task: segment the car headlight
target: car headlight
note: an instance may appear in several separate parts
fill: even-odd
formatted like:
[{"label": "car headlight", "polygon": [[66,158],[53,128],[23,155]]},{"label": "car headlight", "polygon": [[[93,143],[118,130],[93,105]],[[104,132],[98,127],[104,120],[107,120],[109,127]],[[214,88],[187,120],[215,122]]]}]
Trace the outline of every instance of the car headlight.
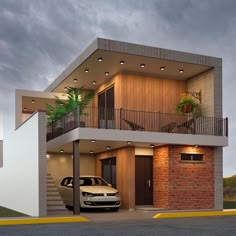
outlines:
[{"label": "car headlight", "polygon": [[116,192],[115,196],[118,197],[120,196],[119,192]]},{"label": "car headlight", "polygon": [[82,192],[82,195],[86,197],[93,197],[94,195],[92,193],[86,192]]}]

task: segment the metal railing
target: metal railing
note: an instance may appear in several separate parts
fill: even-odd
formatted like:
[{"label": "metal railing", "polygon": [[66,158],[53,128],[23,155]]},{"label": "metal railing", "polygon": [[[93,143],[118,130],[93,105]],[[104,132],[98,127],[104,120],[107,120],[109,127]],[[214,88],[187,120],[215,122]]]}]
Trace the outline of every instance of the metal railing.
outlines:
[{"label": "metal railing", "polygon": [[75,113],[69,113],[59,120],[48,126],[47,140],[50,140],[73,129],[80,127],[92,128],[111,129],[148,131],[151,132],[160,132],[173,133],[192,134],[210,135],[219,136],[228,136],[228,118],[202,117],[193,117],[185,115],[169,114],[158,112],[150,112],[126,110],[122,109],[96,108],[86,108],[82,114]]}]

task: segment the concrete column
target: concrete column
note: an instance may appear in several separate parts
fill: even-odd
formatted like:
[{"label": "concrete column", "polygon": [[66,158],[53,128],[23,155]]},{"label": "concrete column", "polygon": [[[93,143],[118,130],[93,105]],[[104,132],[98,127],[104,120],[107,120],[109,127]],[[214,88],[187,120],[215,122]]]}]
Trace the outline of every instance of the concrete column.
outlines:
[{"label": "concrete column", "polygon": [[80,213],[80,159],[79,144],[80,140],[75,140],[77,141],[73,141],[73,178],[74,182],[73,187],[73,201],[74,211],[74,215],[79,215]]}]

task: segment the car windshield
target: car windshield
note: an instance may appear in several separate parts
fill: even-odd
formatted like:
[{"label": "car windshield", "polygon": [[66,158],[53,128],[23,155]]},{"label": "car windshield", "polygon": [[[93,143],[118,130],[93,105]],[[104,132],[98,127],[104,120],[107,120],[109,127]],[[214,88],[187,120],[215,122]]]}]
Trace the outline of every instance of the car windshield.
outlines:
[{"label": "car windshield", "polygon": [[101,178],[97,177],[80,177],[80,186],[105,186],[109,185]]}]

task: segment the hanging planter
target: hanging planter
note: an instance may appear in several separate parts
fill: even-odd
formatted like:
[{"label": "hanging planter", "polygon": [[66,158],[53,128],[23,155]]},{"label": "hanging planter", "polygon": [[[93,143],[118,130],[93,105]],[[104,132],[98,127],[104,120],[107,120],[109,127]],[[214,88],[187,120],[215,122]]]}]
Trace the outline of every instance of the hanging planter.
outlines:
[{"label": "hanging planter", "polygon": [[176,107],[176,112],[182,114],[187,114],[191,113],[195,114],[195,112],[197,112],[197,116],[201,115],[200,114],[200,105],[194,101],[195,100],[190,97],[183,97],[180,101],[179,105],[178,103]]}]

